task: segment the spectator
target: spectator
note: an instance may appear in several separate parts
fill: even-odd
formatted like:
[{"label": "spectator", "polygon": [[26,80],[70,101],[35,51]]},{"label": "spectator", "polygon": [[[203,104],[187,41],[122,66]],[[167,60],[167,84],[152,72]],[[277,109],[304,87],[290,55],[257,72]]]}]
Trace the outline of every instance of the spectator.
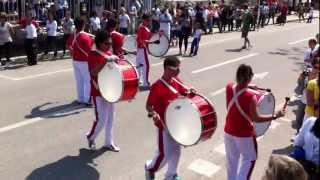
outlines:
[{"label": "spectator", "polygon": [[30,14],[28,14],[26,21],[25,32],[26,30],[25,48],[25,50],[27,55],[28,65],[32,66],[37,64],[37,53],[36,55],[37,49],[37,29],[33,22],[32,18]]},{"label": "spectator", "polygon": [[301,164],[292,158],[289,157],[284,155],[272,155],[269,160],[268,166],[262,178],[262,180],[307,180],[308,177],[307,174],[303,168]]},{"label": "spectator", "polygon": [[308,18],[307,23],[311,23],[314,15],[313,16],[314,12],[313,8],[314,7],[310,6],[308,14]]},{"label": "spectator", "polygon": [[119,21],[119,32],[122,34],[127,35],[129,31],[129,25],[131,22],[130,23],[130,18],[126,12],[125,8],[121,8],[120,10]]},{"label": "spectator", "polygon": [[53,49],[54,53],[54,58],[56,58],[57,54],[57,48],[56,44],[57,40],[57,22],[58,21],[54,20],[53,14],[49,13],[47,22],[46,23],[47,34],[46,43],[46,47],[44,55],[48,55],[48,52]]},{"label": "spectator", "polygon": [[201,38],[201,34],[202,36],[203,32],[201,28],[200,23],[197,22],[195,26],[195,28],[193,34],[193,40],[191,46],[190,54],[188,55],[192,56],[196,56],[198,51],[199,45]]},{"label": "spectator", "polygon": [[269,18],[268,23],[271,17],[272,19],[272,24],[274,24],[274,19],[277,12],[277,6],[276,2],[272,2],[272,3],[269,10]]},{"label": "spectator", "polygon": [[[5,65],[6,63],[10,62],[10,51],[12,43],[12,36],[14,33],[12,27],[12,26],[7,20],[7,16],[5,13],[1,13],[0,16],[0,54],[1,52],[0,57],[1,65]],[[1,59],[4,53],[7,61],[2,61]]]},{"label": "spectator", "polygon": [[99,29],[100,31],[101,27],[100,19],[101,18],[97,17],[97,13],[94,11],[93,11],[89,20],[90,25],[90,29],[93,34],[95,34]]},{"label": "spectator", "polygon": [[151,14],[151,20],[152,18],[151,25],[151,32],[154,33],[158,31],[160,27],[159,19],[159,15],[156,10],[157,9],[153,8]]},{"label": "spectator", "polygon": [[136,32],[138,17],[138,11],[136,6],[135,3],[132,3],[130,9],[129,14],[131,22],[130,32],[133,34]]},{"label": "spectator", "polygon": [[[318,102],[320,94],[319,80],[319,76],[317,79],[310,80],[307,85],[306,98],[306,103],[305,114],[303,122],[310,117],[314,116],[316,112],[315,111],[315,106],[319,106],[319,102]],[[318,67],[315,67],[319,70],[319,63],[316,63],[318,64],[314,64],[314,66],[318,66]],[[318,57],[316,58],[318,62],[320,61],[320,58]]]},{"label": "spectator", "polygon": [[161,10],[161,13],[159,17],[160,28],[159,31],[163,31],[164,34],[169,38],[170,38],[171,25],[172,21],[172,17],[168,11],[168,8],[166,7]]},{"label": "spectator", "polygon": [[309,179],[312,180],[318,180],[320,177],[320,157],[319,153],[320,131],[320,127],[319,108],[319,104],[315,109],[316,114],[312,117],[309,117],[304,123],[300,131],[295,140],[294,145],[294,149],[292,153],[291,152],[291,156],[298,160],[302,164],[309,175]]},{"label": "spectator", "polygon": [[303,22],[305,20],[304,17],[304,7],[301,2],[300,4],[299,2],[297,9],[298,16],[299,20],[300,23],[302,18]]},{"label": "spectator", "polygon": [[235,15],[236,27],[236,31],[238,31],[240,29],[242,21],[242,12],[240,8],[238,6],[235,11]]},{"label": "spectator", "polygon": [[309,47],[304,53],[304,61],[307,65],[311,65],[310,64],[312,60],[312,58],[316,53],[317,49],[316,45],[317,47],[317,40],[315,39],[310,39],[308,42],[308,47]]},{"label": "spectator", "polygon": [[179,54],[182,55],[182,45],[184,41],[184,55],[186,54],[188,45],[188,39],[191,34],[192,30],[192,20],[190,16],[189,17],[188,9],[185,9],[183,13],[182,11],[181,17],[179,18],[179,22],[178,22],[181,27],[181,32],[179,36]]},{"label": "spectator", "polygon": [[65,56],[66,46],[67,41],[69,37],[74,31],[74,22],[72,18],[71,19],[71,14],[70,10],[67,10],[66,12],[66,16],[63,20],[62,23],[64,36],[63,34],[63,53],[62,57]]}]

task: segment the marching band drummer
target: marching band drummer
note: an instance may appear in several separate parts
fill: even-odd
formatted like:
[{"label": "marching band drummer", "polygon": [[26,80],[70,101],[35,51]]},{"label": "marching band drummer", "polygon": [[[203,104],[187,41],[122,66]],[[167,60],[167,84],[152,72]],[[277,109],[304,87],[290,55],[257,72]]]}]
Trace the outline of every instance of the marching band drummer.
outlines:
[{"label": "marching band drummer", "polygon": [[180,153],[181,149],[179,144],[173,140],[169,133],[165,127],[164,118],[165,110],[171,101],[175,99],[180,95],[196,94],[195,89],[188,89],[177,77],[180,71],[180,61],[177,57],[173,56],[168,56],[164,61],[164,71],[162,77],[154,83],[151,87],[149,95],[147,100],[146,107],[148,113],[148,117],[152,117],[155,125],[157,128],[157,142],[158,144],[155,156],[152,160],[146,162],[145,167],[146,180],[151,180],[155,178],[155,173],[166,164],[168,164],[168,168],[166,173],[165,180],[175,180],[179,179],[177,172],[178,163],[180,158]]},{"label": "marching band drummer", "polygon": [[77,97],[78,95],[77,102],[79,103],[87,105],[91,105],[90,98],[90,76],[88,66],[88,55],[91,50],[93,44],[93,40],[92,39],[88,34],[84,32],[85,23],[84,20],[78,17],[79,18],[76,18],[74,22],[76,30],[76,31],[73,35],[69,36],[69,38],[67,41],[67,46],[70,51],[71,54],[73,59],[73,65],[76,82],[77,92]]},{"label": "marching band drummer", "polygon": [[[226,98],[228,113],[227,111],[226,121],[224,129],[225,134],[224,136],[224,140],[226,152],[227,180],[249,180],[257,158],[257,144],[253,121],[262,122],[274,120],[285,115],[285,110],[278,111],[275,116],[270,116],[260,115],[257,110],[257,102],[255,94],[253,90],[249,89],[249,85],[254,75],[251,66],[243,64],[238,67],[236,75],[237,84],[231,83],[226,86]],[[241,160],[239,163],[240,156],[242,156]]]},{"label": "marching band drummer", "polygon": [[107,30],[111,37],[112,43],[113,54],[121,58],[123,58],[124,51],[122,47],[123,45],[125,36],[119,32],[116,31],[117,23],[118,22],[114,19],[109,19],[109,21],[107,23]]},{"label": "marching band drummer", "polygon": [[98,135],[101,131],[104,125],[105,129],[105,142],[103,147],[112,151],[117,152],[121,149],[115,145],[113,141],[113,134],[112,129],[113,131],[114,109],[114,104],[107,101],[103,98],[99,90],[99,87],[97,83],[97,79],[98,74],[102,69],[106,65],[107,61],[113,61],[118,59],[118,57],[112,54],[110,50],[111,42],[110,37],[108,33],[104,31],[97,31],[96,35],[95,40],[96,49],[93,49],[89,54],[88,60],[89,70],[91,78],[91,95],[95,110],[95,120],[90,131],[87,134],[88,145],[90,149],[95,150],[95,140]]},{"label": "marching band drummer", "polygon": [[151,37],[151,33],[148,27],[150,24],[150,16],[147,14],[143,14],[142,18],[142,22],[138,28],[137,33],[137,48],[136,65],[138,66],[142,66],[142,71],[143,72],[139,71],[140,83],[141,85],[140,90],[148,90],[150,85],[149,80],[149,67],[150,67],[149,63],[147,47],[149,43],[155,43],[149,41]]}]

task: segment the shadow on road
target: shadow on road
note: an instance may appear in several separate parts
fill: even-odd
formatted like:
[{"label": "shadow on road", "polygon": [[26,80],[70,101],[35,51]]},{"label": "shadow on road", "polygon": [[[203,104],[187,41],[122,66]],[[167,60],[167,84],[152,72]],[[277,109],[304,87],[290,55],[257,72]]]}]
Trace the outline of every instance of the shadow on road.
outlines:
[{"label": "shadow on road", "polygon": [[78,114],[87,110],[83,109],[86,107],[84,105],[80,105],[75,101],[68,104],[58,105],[57,106],[58,103],[57,102],[51,103],[53,102],[46,103],[33,108],[30,113],[30,114],[25,116],[26,119],[29,119],[37,117],[48,118],[57,118],[69,116]]},{"label": "shadow on road", "polygon": [[26,180],[99,180],[100,176],[99,172],[93,167],[97,165],[94,163],[94,159],[106,152],[108,150],[100,149],[96,151],[92,151],[87,149],[81,148],[83,149],[79,149],[79,156],[66,156],[61,159],[57,161],[43,166],[34,170],[27,176]]},{"label": "shadow on road", "polygon": [[229,52],[240,52],[245,49],[241,48],[237,48],[235,49],[227,49],[224,51]]},{"label": "shadow on road", "polygon": [[289,145],[289,146],[279,149],[276,149],[272,151],[272,154],[287,155],[289,155],[293,148],[293,145]]}]

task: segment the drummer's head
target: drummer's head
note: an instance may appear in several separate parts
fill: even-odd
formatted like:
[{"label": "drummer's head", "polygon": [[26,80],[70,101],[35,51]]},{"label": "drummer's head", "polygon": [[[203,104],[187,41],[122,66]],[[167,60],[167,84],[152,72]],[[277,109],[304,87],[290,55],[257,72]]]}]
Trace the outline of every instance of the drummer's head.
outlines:
[{"label": "drummer's head", "polygon": [[105,31],[99,31],[96,33],[95,40],[95,44],[97,48],[98,49],[104,51],[104,50],[108,50],[110,48],[111,44],[111,39],[109,33]]},{"label": "drummer's head", "polygon": [[77,17],[74,21],[75,27],[77,31],[79,31],[83,30],[85,26],[85,22],[81,17]]},{"label": "drummer's head", "polygon": [[113,19],[110,19],[108,20],[106,30],[110,32],[116,29],[117,25],[117,21],[116,20],[112,18]]},{"label": "drummer's head", "polygon": [[142,22],[144,26],[149,26],[150,24],[150,15],[146,13],[145,12],[142,16],[142,18],[143,22]]},{"label": "drummer's head", "polygon": [[164,66],[164,75],[170,77],[174,77],[178,75],[180,71],[180,61],[178,57],[174,56],[169,56],[165,58],[163,66]]},{"label": "drummer's head", "polygon": [[254,75],[252,70],[251,66],[245,64],[241,64],[238,68],[236,75],[236,80],[238,84],[240,84],[245,85],[250,83],[253,76]]}]

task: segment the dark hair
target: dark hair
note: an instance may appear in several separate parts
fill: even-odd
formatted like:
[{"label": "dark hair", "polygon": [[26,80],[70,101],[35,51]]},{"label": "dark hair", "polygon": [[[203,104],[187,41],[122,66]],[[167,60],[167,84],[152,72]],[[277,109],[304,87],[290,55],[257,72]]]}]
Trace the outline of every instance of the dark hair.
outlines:
[{"label": "dark hair", "polygon": [[317,44],[317,40],[315,39],[311,39],[307,42],[310,44],[310,43]]},{"label": "dark hair", "polygon": [[236,80],[238,84],[241,84],[249,82],[253,76],[254,75],[252,70],[251,66],[244,64],[242,64],[238,67],[236,75]]},{"label": "dark hair", "polygon": [[316,64],[320,64],[320,57],[314,57],[313,59],[312,57],[311,64],[313,66]]},{"label": "dark hair", "polygon": [[313,132],[314,135],[319,139],[320,139],[320,117],[318,117],[315,122],[314,126],[312,127],[311,132]]},{"label": "dark hair", "polygon": [[7,14],[5,12],[1,12],[0,14],[0,18],[5,19],[7,22]]},{"label": "dark hair", "polygon": [[116,20],[112,18],[113,19],[109,19],[107,23],[107,29],[111,28],[115,28],[117,25],[117,21]]},{"label": "dark hair", "polygon": [[78,30],[80,30],[84,27],[85,23],[83,19],[80,17],[76,17],[74,21],[75,28]]},{"label": "dark hair", "polygon": [[142,16],[142,19],[145,20],[149,20],[150,19],[150,15],[146,13],[145,12]]},{"label": "dark hair", "polygon": [[95,38],[95,44],[97,48],[100,48],[100,44],[106,42],[108,39],[109,41],[110,36],[108,32],[106,31],[100,30],[96,33]]},{"label": "dark hair", "polygon": [[179,58],[176,56],[167,56],[164,61],[163,66],[164,68],[168,66],[172,66],[175,67],[179,66],[180,62]]}]

